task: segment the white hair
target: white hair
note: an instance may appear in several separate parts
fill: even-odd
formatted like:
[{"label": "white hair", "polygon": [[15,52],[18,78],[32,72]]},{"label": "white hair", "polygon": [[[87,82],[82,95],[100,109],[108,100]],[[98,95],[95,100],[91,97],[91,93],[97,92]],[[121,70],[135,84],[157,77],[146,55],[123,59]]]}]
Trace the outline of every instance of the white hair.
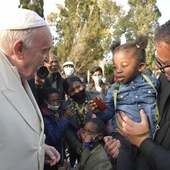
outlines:
[{"label": "white hair", "polygon": [[39,31],[41,31],[42,28],[45,28],[43,27],[38,27],[36,28],[27,29],[21,30],[0,30],[0,49],[2,49],[4,51],[11,53],[12,51],[13,46],[16,41],[18,40],[22,41],[25,47],[29,48],[33,47],[33,40],[36,35]]}]

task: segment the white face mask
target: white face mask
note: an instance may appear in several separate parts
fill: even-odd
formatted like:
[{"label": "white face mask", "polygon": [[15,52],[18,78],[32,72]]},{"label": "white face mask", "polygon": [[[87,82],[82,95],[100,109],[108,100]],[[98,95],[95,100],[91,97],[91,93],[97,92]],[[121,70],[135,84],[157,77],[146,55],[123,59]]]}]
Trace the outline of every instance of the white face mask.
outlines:
[{"label": "white face mask", "polygon": [[57,111],[60,106],[60,105],[55,106],[48,104],[48,106],[47,106],[50,110],[55,111]]},{"label": "white face mask", "polygon": [[64,70],[65,74],[69,76],[73,74],[74,72],[74,68],[68,67],[69,68],[64,68]]},{"label": "white face mask", "polygon": [[95,83],[100,83],[102,80],[102,76],[93,76],[93,79]]}]

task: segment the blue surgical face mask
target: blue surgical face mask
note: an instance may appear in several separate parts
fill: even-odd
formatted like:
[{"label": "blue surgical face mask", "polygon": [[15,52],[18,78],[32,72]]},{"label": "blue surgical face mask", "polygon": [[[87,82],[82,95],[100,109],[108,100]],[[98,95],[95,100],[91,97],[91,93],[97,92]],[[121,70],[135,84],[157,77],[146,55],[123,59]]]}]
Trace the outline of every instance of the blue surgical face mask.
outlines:
[{"label": "blue surgical face mask", "polygon": [[95,83],[100,83],[102,80],[102,76],[94,76],[93,79]]},{"label": "blue surgical face mask", "polygon": [[73,74],[74,72],[74,68],[70,67],[66,67],[68,68],[64,68],[64,70],[65,74],[69,76]]}]

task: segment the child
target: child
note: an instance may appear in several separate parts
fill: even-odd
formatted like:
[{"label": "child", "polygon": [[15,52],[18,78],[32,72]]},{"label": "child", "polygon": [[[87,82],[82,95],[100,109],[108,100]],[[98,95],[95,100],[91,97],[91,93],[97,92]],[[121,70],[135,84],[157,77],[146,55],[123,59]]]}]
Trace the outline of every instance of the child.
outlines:
[{"label": "child", "polygon": [[86,123],[83,129],[79,133],[83,143],[84,147],[84,148],[79,164],[75,167],[71,169],[74,170],[111,170],[112,168],[108,155],[107,156],[106,152],[103,147],[102,142],[104,136],[105,130],[105,125],[102,120],[101,120],[97,118],[93,118],[86,122]]},{"label": "child", "polygon": [[51,87],[49,87],[45,89],[44,98],[44,104],[40,107],[43,117],[44,122],[46,139],[45,143],[55,147],[59,152],[61,156],[61,158],[59,162],[54,166],[45,165],[44,170],[54,170],[62,168],[66,165],[64,161],[65,155],[64,140],[64,136],[67,129],[69,125],[69,120],[71,116],[75,113],[75,109],[73,108],[71,108],[67,109],[64,115],[63,114],[61,110],[61,99],[59,91],[55,88]]},{"label": "child", "polygon": [[[158,122],[159,122],[158,113],[156,106],[156,96],[159,83],[157,79],[151,76],[145,75],[140,73],[144,70],[146,56],[145,49],[147,45],[148,41],[147,37],[141,35],[133,42],[129,42],[114,48],[113,51],[113,58],[114,76],[118,83],[114,83],[108,91],[105,103],[108,107],[103,113],[102,118],[105,122],[112,117],[113,123],[113,127],[114,137],[118,138],[121,142],[121,146],[119,155],[117,159],[117,169],[122,170],[147,169],[147,163],[143,157],[140,151],[134,146],[129,143],[126,139],[116,132],[117,125],[116,120],[115,114],[119,113],[119,111],[123,111],[133,120],[137,122],[141,122],[139,111],[140,109],[144,109],[148,116],[149,121],[150,125],[150,131],[142,134],[132,134],[140,137],[146,133],[151,133],[152,137],[154,136]],[[91,108],[97,107],[92,102]],[[119,124],[118,127],[123,130]],[[96,111],[91,109],[93,112]]]}]

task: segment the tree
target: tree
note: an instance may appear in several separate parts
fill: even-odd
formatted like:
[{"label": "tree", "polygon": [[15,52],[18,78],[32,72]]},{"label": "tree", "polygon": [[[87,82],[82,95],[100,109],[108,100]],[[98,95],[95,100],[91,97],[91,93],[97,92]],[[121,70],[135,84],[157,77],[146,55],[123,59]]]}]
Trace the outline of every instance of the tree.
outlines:
[{"label": "tree", "polygon": [[155,30],[158,25],[158,20],[161,15],[161,14],[156,4],[156,0],[128,0],[129,8],[129,10],[126,16],[118,23],[119,27],[117,30],[118,31],[125,35],[127,41],[135,39],[138,35],[143,34],[147,35],[149,36],[149,40],[147,50],[147,68],[153,68],[154,62],[153,55],[154,57],[154,45],[153,38]]},{"label": "tree", "polygon": [[44,8],[43,10],[44,1],[42,0],[20,0],[20,4],[19,7],[22,8],[29,9],[34,11],[39,14],[43,19],[44,17]]},{"label": "tree", "polygon": [[[118,21],[118,19],[122,17],[124,13],[122,7],[117,5],[115,1],[109,0],[80,0],[82,1],[77,0],[71,1],[73,0],[65,0],[65,8],[61,5],[57,5],[58,10],[60,11],[59,14],[51,13],[47,18],[51,25],[56,25],[56,34],[57,32],[56,41],[56,46],[55,46],[57,53],[58,57],[60,58],[62,63],[65,61],[70,60],[75,63],[77,72],[81,74],[86,72],[87,70],[92,68],[95,64],[98,65],[98,60],[103,60],[104,57],[108,52],[109,47],[112,37],[114,27]],[[116,34],[119,38],[121,35]]]}]

